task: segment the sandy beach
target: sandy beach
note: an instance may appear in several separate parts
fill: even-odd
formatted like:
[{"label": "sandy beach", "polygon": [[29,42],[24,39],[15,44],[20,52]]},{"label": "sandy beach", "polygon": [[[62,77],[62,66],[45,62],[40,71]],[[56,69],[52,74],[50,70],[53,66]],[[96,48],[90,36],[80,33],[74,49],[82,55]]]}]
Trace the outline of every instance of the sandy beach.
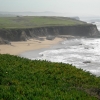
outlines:
[{"label": "sandy beach", "polygon": [[56,38],[53,40],[47,40],[44,36],[44,40],[42,41],[35,39],[31,39],[26,41],[12,42],[11,41],[11,45],[0,45],[0,52],[1,54],[5,54],[18,55],[26,51],[35,50],[49,47],[52,45],[59,43],[61,40],[62,42],[62,38]]}]

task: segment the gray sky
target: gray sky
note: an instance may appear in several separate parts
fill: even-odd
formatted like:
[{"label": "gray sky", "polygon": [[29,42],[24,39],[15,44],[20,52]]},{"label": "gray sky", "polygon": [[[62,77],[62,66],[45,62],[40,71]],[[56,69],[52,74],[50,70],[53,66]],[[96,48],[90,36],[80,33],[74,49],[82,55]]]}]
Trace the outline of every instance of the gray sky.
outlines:
[{"label": "gray sky", "polygon": [[54,12],[67,13],[71,15],[89,15],[100,16],[100,0],[0,0],[0,11],[18,12],[26,12],[24,11],[39,12],[50,11]]}]

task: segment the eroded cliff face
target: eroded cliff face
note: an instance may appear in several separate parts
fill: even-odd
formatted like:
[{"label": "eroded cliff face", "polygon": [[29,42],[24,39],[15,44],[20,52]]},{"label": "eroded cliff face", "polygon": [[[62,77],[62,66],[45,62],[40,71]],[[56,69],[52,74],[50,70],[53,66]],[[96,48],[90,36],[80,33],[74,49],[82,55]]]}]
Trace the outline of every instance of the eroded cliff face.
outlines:
[{"label": "eroded cliff face", "polygon": [[100,34],[99,33],[97,29],[96,25],[77,25],[75,26],[58,26],[44,27],[36,28],[20,29],[0,29],[0,37],[6,40],[13,41],[24,41],[30,38],[35,38],[39,36],[46,36],[51,35],[55,36],[62,35],[68,35],[79,36],[92,37],[96,37]]}]

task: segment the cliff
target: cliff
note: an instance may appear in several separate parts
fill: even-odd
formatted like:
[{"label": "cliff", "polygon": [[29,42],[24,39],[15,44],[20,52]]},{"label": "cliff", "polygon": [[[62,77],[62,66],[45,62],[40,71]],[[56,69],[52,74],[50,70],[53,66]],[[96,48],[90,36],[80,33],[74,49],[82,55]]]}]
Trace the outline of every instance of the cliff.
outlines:
[{"label": "cliff", "polygon": [[80,25],[68,26],[51,26],[47,27],[31,28],[15,29],[0,29],[0,37],[6,40],[11,41],[24,41],[30,38],[35,38],[39,36],[44,36],[53,35],[51,36],[66,35],[80,36],[89,37],[97,37],[99,33],[97,29],[96,25],[88,24],[84,25]]}]

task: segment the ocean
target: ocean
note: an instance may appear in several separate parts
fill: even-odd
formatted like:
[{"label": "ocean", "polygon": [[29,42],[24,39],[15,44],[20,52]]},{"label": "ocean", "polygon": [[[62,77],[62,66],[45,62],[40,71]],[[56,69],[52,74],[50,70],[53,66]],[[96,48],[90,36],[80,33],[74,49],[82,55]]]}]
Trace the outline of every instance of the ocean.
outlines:
[{"label": "ocean", "polygon": [[[100,50],[99,52],[100,48],[100,38],[88,38],[80,37],[82,38],[77,38],[67,39],[58,44],[51,47],[47,49],[36,50],[34,51],[29,51],[21,54],[20,56],[28,58],[34,60],[34,59],[41,60],[45,60],[53,62],[60,62],[72,64],[72,65],[78,67],[76,68],[80,68],[86,71],[88,71],[97,76],[100,76]],[[99,31],[100,29],[100,21],[94,20],[93,24],[96,24]],[[91,23],[92,21],[93,20],[89,21],[87,21]]]}]

